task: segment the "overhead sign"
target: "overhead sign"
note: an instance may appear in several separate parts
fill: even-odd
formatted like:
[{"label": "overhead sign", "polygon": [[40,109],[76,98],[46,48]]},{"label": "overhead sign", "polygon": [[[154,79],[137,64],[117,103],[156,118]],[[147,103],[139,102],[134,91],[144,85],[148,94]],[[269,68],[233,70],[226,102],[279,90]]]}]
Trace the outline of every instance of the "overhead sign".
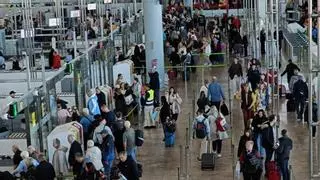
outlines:
[{"label": "overhead sign", "polygon": [[50,18],[49,21],[49,25],[50,27],[59,26],[61,22],[61,19],[59,18]]},{"label": "overhead sign", "polygon": [[96,3],[91,3],[93,4],[88,4],[87,7],[88,10],[96,10],[97,6],[96,8]]},{"label": "overhead sign", "polygon": [[104,0],[105,5],[106,4],[108,4],[112,3],[112,0]]},{"label": "overhead sign", "polygon": [[80,17],[80,10],[73,10],[71,11],[70,12],[70,17],[72,18],[76,17]]}]

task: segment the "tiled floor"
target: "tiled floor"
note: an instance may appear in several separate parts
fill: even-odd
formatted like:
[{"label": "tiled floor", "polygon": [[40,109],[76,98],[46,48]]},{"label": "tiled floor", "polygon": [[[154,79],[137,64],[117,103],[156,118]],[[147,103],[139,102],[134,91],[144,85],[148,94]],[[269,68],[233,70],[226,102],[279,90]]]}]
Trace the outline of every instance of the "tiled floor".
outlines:
[{"label": "tiled floor", "polygon": [[[195,92],[199,91],[201,84],[201,73],[199,69],[196,74],[191,74],[191,79],[186,85],[182,80],[178,79],[170,82],[170,86],[173,86],[177,88],[180,95],[183,99],[182,112],[178,121],[176,144],[174,148],[165,148],[162,141],[163,137],[162,128],[147,130],[145,130],[145,137],[146,141],[143,146],[139,150],[139,155],[138,159],[142,162],[144,171],[142,180],[174,180],[178,179],[178,167],[184,169],[184,166],[180,167],[180,158],[185,159],[184,154],[181,155],[179,145],[185,146],[186,142],[186,129],[190,112],[192,114],[193,108],[192,104]],[[231,149],[231,139],[227,140],[223,142],[222,157],[216,160],[216,167],[214,171],[200,171],[200,162],[196,160],[198,150],[197,147],[191,147],[191,168],[189,168],[190,179],[197,180],[205,180],[218,179],[229,180],[233,179],[233,166],[236,161],[232,161],[233,157],[233,152],[236,152],[238,144],[239,138],[242,134],[243,130],[243,126],[242,113],[240,113],[240,102],[235,100],[233,101],[232,116],[232,129],[235,148]],[[292,163],[295,178],[296,180],[309,179],[308,174],[308,130],[306,125],[298,124],[295,119],[295,113],[286,113],[285,99],[281,99],[280,113],[281,121],[280,130],[287,127],[289,136],[293,139],[294,147],[292,152],[290,165]],[[211,69],[205,69],[205,78],[210,80],[213,75],[218,76],[218,81],[222,83],[227,98],[228,94],[228,89],[227,68],[215,68]]]}]

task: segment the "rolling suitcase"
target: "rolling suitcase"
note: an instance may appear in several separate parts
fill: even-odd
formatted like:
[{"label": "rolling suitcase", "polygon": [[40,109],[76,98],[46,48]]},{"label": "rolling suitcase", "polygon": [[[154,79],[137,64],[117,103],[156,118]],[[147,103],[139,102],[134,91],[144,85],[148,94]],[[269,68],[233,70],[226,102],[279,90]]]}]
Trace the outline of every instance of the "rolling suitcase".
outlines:
[{"label": "rolling suitcase", "polygon": [[279,168],[278,169],[277,165],[275,161],[271,161],[267,163],[267,179],[270,180],[281,180],[281,174]]},{"label": "rolling suitcase", "polygon": [[207,151],[207,152],[202,154],[201,159],[201,170],[207,170],[209,169],[214,170],[215,166],[215,157],[214,152],[213,154],[210,150],[210,145],[209,141],[206,141]]}]

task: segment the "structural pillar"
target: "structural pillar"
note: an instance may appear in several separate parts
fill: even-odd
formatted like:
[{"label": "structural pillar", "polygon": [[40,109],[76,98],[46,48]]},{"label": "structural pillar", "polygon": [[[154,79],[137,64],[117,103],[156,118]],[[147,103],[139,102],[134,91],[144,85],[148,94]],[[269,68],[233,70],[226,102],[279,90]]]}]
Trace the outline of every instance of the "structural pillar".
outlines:
[{"label": "structural pillar", "polygon": [[164,83],[164,60],[163,37],[162,14],[162,5],[159,4],[159,0],[147,0],[149,1],[144,1],[143,5],[144,19],[145,39],[146,61],[146,72],[150,72],[155,65],[159,74],[160,82],[160,86],[163,87]]}]

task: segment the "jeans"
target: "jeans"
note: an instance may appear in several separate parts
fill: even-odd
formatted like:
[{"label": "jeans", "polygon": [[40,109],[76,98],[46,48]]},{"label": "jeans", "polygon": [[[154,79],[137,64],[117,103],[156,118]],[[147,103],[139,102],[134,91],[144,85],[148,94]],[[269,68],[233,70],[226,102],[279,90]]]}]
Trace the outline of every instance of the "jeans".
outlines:
[{"label": "jeans", "polygon": [[288,166],[289,159],[285,159],[287,160],[283,160],[278,164],[280,165],[280,169],[282,176],[283,179],[281,180],[290,180],[290,175],[289,171]]},{"label": "jeans", "polygon": [[107,161],[103,162],[104,170],[104,172],[106,176],[107,180],[110,180],[111,176],[110,178],[111,175],[110,172],[111,174],[111,169],[113,164],[113,160],[115,159],[108,159]]},{"label": "jeans", "polygon": [[244,126],[245,128],[243,129],[245,129],[249,128],[250,124],[250,119],[252,118],[253,114],[252,110],[244,109],[242,109],[243,114]]},{"label": "jeans", "polygon": [[296,99],[295,102],[295,106],[297,115],[297,119],[298,119],[302,120],[303,112],[304,112],[305,100],[300,99]]},{"label": "jeans", "polygon": [[260,155],[263,157],[266,155],[266,151],[265,148],[262,147],[262,134],[256,134],[255,136],[256,146],[257,144],[257,149]]},{"label": "jeans", "polygon": [[136,147],[129,149],[127,149],[127,155],[131,155],[131,156],[136,162]]},{"label": "jeans", "polygon": [[219,112],[220,112],[220,109],[221,101],[217,101],[219,102],[211,102],[213,106],[214,105],[216,107]]},{"label": "jeans", "polygon": [[221,153],[222,145],[222,140],[218,139],[219,140],[212,141],[212,143],[213,151],[217,151],[218,155],[219,154]]}]

